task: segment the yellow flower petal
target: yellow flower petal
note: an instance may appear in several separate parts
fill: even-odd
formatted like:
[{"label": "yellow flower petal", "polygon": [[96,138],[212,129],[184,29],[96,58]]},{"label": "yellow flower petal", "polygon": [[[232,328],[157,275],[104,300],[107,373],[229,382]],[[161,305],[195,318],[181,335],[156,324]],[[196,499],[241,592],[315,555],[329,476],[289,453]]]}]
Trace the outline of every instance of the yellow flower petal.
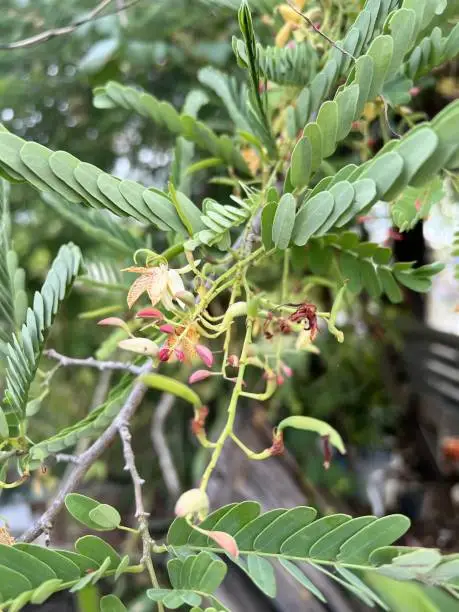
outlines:
[{"label": "yellow flower petal", "polygon": [[136,279],[131,286],[128,293],[127,299],[128,307],[131,308],[144,292],[147,291],[151,284],[151,276],[144,274]]},{"label": "yellow flower petal", "polygon": [[286,23],[279,31],[276,37],[275,42],[276,46],[279,47],[284,47],[288,41],[293,30],[293,29],[291,25],[292,24]]}]

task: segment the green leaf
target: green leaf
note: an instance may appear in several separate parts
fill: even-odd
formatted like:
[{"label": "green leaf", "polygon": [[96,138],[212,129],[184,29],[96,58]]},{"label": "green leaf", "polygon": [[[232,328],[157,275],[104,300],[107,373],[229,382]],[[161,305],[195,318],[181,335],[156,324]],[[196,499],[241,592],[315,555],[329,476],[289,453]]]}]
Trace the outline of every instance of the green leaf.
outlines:
[{"label": "green leaf", "polygon": [[88,535],[89,536],[84,536],[78,539],[75,545],[76,551],[80,554],[94,560],[99,566],[102,566],[108,557],[110,560],[110,569],[115,569],[119,566],[121,559],[117,552],[107,543],[99,537]]},{"label": "green leaf", "polygon": [[264,246],[266,250],[270,250],[274,246],[274,242],[272,237],[273,225],[276,212],[278,204],[277,202],[270,202],[265,205],[262,211],[261,225],[262,241]]},{"label": "green leaf", "polygon": [[392,271],[388,268],[382,266],[378,271],[379,279],[381,283],[383,291],[389,298],[392,303],[399,303],[403,301],[403,295],[393,276]]},{"label": "green leaf", "polygon": [[322,235],[330,231],[351,207],[352,207],[355,196],[354,187],[347,181],[341,181],[330,187],[330,193],[333,197],[334,201],[334,205],[332,213],[324,224],[324,225],[319,228],[318,235]]},{"label": "green leaf", "polygon": [[130,563],[130,560],[128,555],[124,555],[120,563],[116,570],[115,577],[115,581],[119,579],[122,574],[123,574]]},{"label": "green leaf", "polygon": [[295,219],[293,234],[293,241],[298,246],[303,246],[319,229],[327,220],[333,211],[334,203],[334,199],[330,192],[322,192],[314,196],[303,204],[298,213]]},{"label": "green leaf", "polygon": [[1,592],[5,600],[19,596],[22,592],[29,591],[33,588],[32,582],[20,571],[17,571],[7,566],[0,565],[0,576]]},{"label": "green leaf", "polygon": [[326,600],[324,596],[321,592],[312,582],[295,564],[290,561],[286,559],[281,559],[280,562],[286,571],[305,588],[321,601],[326,604]]},{"label": "green leaf", "polygon": [[339,121],[338,112],[338,104],[334,101],[326,101],[320,108],[317,118],[317,123],[320,129],[322,137],[322,154],[324,158],[328,157],[333,154],[336,148],[338,125]]},{"label": "green leaf", "polygon": [[59,579],[50,579],[42,584],[36,589],[34,591],[30,599],[30,603],[34,604],[39,605],[45,602],[50,596],[54,594],[63,583],[63,581]]},{"label": "green leaf", "polygon": [[345,454],[346,452],[343,441],[339,433],[332,427],[325,422],[311,417],[297,416],[292,416],[284,419],[279,423],[277,428],[279,432],[288,427],[302,430],[315,432],[322,437],[327,436],[331,445],[338,449],[340,453]]},{"label": "green leaf", "polygon": [[106,504],[99,504],[96,508],[92,509],[89,513],[89,517],[93,522],[97,524],[104,529],[108,530],[112,530],[116,528],[120,525],[121,521],[121,517],[118,511],[114,508]]},{"label": "green leaf", "polygon": [[[29,581],[33,588],[37,588],[44,582],[51,579],[56,579],[56,573],[47,565],[35,557],[14,547],[5,545],[0,545],[0,566],[5,566],[12,570],[21,574]],[[3,582],[2,584],[2,594],[3,592]]]},{"label": "green leaf", "polygon": [[147,386],[154,389],[170,393],[188,402],[195,407],[199,407],[202,406],[202,402],[198,395],[186,385],[174,379],[158,374],[150,374],[141,376],[141,381]]},{"label": "green leaf", "polygon": [[66,496],[65,501],[66,508],[74,518],[91,529],[99,531],[107,531],[115,529],[121,523],[121,517],[116,509],[86,496],[77,493],[73,493]]},{"label": "green leaf", "polygon": [[307,186],[309,181],[312,165],[312,145],[308,138],[302,137],[297,143],[292,153],[290,172],[290,180],[293,187],[301,189]]},{"label": "green leaf", "polygon": [[392,37],[387,35],[380,35],[373,40],[367,52],[367,56],[373,58],[373,73],[371,86],[368,95],[368,100],[371,100],[381,93],[383,85],[390,67],[392,60],[394,48]]},{"label": "green leaf", "polygon": [[344,139],[350,132],[356,113],[359,96],[359,87],[356,83],[347,87],[342,91],[336,95],[335,100],[338,110],[338,114],[339,120],[337,128],[336,139],[338,142]]},{"label": "green leaf", "polygon": [[400,515],[393,515],[380,518],[364,528],[353,536],[342,545],[338,556],[338,560],[348,563],[358,564],[364,563],[370,553],[378,547],[386,546],[391,544],[406,533],[410,525],[410,521],[407,517]]},{"label": "green leaf", "polygon": [[273,554],[280,553],[283,542],[306,525],[313,522],[317,513],[313,508],[300,506],[287,511],[278,517],[257,536],[253,543],[254,549]]},{"label": "green leaf", "polygon": [[272,229],[272,239],[276,247],[283,250],[289,246],[292,233],[295,222],[296,202],[295,198],[290,194],[284,194],[280,200],[275,213]]},{"label": "green leaf", "polygon": [[127,612],[127,609],[119,598],[113,594],[102,597],[100,601],[100,612]]},{"label": "green leaf", "polygon": [[372,298],[376,299],[380,296],[382,291],[382,287],[375,267],[373,262],[363,259],[360,263],[360,269],[362,281],[364,287],[368,293]]},{"label": "green leaf", "polygon": [[80,569],[76,564],[61,554],[57,551],[32,544],[19,543],[14,544],[14,548],[24,552],[41,561],[55,572],[57,578],[66,582],[78,579],[80,576]]},{"label": "green leaf", "polygon": [[338,526],[324,535],[313,544],[308,553],[312,559],[331,560],[336,558],[340,550],[341,545],[364,527],[377,520],[374,516],[363,516],[348,521]]},{"label": "green leaf", "polygon": [[321,129],[317,123],[313,122],[314,123],[308,123],[304,129],[303,133],[303,137],[307,139],[311,146],[311,174],[315,173],[319,168],[322,162],[324,156],[323,153],[322,139],[323,140]]},{"label": "green leaf", "polygon": [[248,557],[247,573],[256,585],[267,595],[273,599],[276,595],[276,590],[277,592],[274,570],[270,562],[265,558],[255,555],[253,555]]}]

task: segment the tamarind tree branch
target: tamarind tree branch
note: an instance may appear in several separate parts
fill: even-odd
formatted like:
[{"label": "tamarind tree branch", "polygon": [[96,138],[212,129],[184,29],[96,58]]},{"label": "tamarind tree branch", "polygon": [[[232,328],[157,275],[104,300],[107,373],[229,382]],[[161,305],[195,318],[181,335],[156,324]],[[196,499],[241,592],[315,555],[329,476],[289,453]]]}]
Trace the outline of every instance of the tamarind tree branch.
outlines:
[{"label": "tamarind tree branch", "polygon": [[[149,387],[139,380],[134,383],[130,393],[118,414],[106,430],[88,449],[79,456],[78,462],[67,478],[61,485],[57,493],[49,507],[35,523],[18,539],[23,542],[31,542],[44,532],[50,529],[55,518],[64,504],[65,497],[77,488],[89,469],[108,447],[116,436],[121,426],[130,421],[143,399]],[[151,361],[147,361],[141,369],[141,375],[151,370]]]},{"label": "tamarind tree branch", "polygon": [[127,371],[135,375],[138,375],[142,373],[142,368],[129,363],[110,361],[100,361],[91,357],[83,359],[68,357],[59,353],[53,349],[44,351],[44,355],[49,358],[58,361],[61,366],[65,367],[69,366],[88,367],[97,369],[101,371],[110,370],[114,370]]}]

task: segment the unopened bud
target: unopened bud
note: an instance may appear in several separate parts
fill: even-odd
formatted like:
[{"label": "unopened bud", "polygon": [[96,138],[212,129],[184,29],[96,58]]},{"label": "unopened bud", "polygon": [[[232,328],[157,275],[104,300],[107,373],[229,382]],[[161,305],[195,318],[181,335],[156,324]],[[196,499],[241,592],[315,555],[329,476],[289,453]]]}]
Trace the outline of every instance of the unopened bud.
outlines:
[{"label": "unopened bud", "polygon": [[187,291],[179,291],[173,296],[177,299],[183,302],[187,305],[193,307],[191,306],[195,306],[195,297],[191,292]]},{"label": "unopened bud", "polygon": [[152,308],[146,308],[141,310],[136,313],[136,318],[149,319],[156,319],[160,320],[163,319],[163,314],[158,309]]},{"label": "unopened bud", "polygon": [[158,354],[158,347],[156,343],[151,340],[144,338],[130,338],[122,340],[118,343],[118,347],[125,350],[140,354],[155,356]]},{"label": "unopened bud", "polygon": [[192,384],[203,381],[213,375],[213,373],[208,370],[198,370],[191,374],[188,380],[189,384]]},{"label": "unopened bud", "polygon": [[177,517],[198,516],[202,521],[209,512],[209,500],[207,494],[199,489],[195,488],[187,491],[180,496],[175,506],[175,513]]},{"label": "unopened bud", "polygon": [[207,367],[212,367],[214,360],[213,355],[209,348],[203,345],[199,344],[197,345],[196,346],[196,352]]},{"label": "unopened bud", "polygon": [[162,362],[167,362],[170,358],[171,354],[171,350],[169,348],[165,347],[164,347],[160,349],[158,353],[159,360]]},{"label": "unopened bud", "polygon": [[170,324],[165,324],[160,326],[160,331],[169,335],[174,334],[175,332],[175,328]]}]

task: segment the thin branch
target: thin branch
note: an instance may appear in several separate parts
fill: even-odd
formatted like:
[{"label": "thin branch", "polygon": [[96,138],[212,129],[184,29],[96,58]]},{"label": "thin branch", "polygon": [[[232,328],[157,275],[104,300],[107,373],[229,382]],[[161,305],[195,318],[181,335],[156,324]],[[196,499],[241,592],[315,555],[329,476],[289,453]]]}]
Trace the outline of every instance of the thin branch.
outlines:
[{"label": "thin branch", "polygon": [[[132,418],[147,392],[147,386],[138,380],[134,385],[118,415],[99,438],[83,453],[79,457],[79,462],[71,472],[68,477],[62,484],[50,506],[34,524],[19,539],[24,542],[32,542],[41,534],[50,529],[55,518],[64,504],[66,495],[75,490],[82,480],[89,469],[114,440],[121,424],[128,422]],[[141,369],[141,373],[146,373],[152,368],[149,360]]]},{"label": "thin branch", "polygon": [[99,371],[114,370],[127,371],[135,375],[139,375],[142,371],[142,368],[129,363],[110,361],[99,361],[91,357],[83,359],[73,358],[68,357],[59,353],[53,349],[44,351],[44,355],[51,359],[57,360],[61,366],[65,367],[70,366],[88,367],[98,369]]},{"label": "thin branch", "polygon": [[173,458],[167,443],[164,430],[165,423],[170,412],[174,404],[175,398],[169,394],[163,394],[153,414],[151,429],[151,437],[154,449],[157,455],[162,475],[171,500],[175,501],[178,497],[181,489],[178,475],[174,465]]},{"label": "thin branch", "polygon": [[55,455],[55,457],[57,462],[68,463],[70,463],[78,465],[81,463],[81,457],[77,455],[74,455],[62,453],[59,453]]},{"label": "thin branch", "polygon": [[[131,443],[132,437],[129,428],[129,419],[123,418],[118,421],[118,431],[122,443],[125,462],[125,470],[129,471],[133,483],[136,513],[135,514],[139,525],[139,529],[142,539],[142,556],[141,561],[148,570],[153,587],[157,589],[160,588],[151,557],[151,549],[153,542],[149,531],[148,522],[149,513],[146,512],[143,501],[142,488],[145,482],[140,476],[136,466],[134,454]],[[158,611],[165,612],[162,604],[158,601]]]},{"label": "thin branch", "polygon": [[291,9],[298,15],[305,20],[308,25],[316,32],[322,37],[326,40],[335,48],[342,53],[346,55],[356,61],[356,58],[349,52],[340,46],[334,41],[317,26],[313,23],[311,19],[301,12],[292,0],[286,0]]},{"label": "thin branch", "polygon": [[132,6],[141,1],[139,0],[131,0],[131,2],[121,3],[116,10],[102,14],[100,14],[113,0],[102,0],[87,16],[76,21],[68,25],[58,28],[53,28],[42,32],[33,36],[10,43],[0,44],[0,50],[13,50],[25,48],[32,46],[36,44],[40,44],[56,37],[74,32],[78,28],[87,23],[113,14],[117,14],[125,11]]}]

